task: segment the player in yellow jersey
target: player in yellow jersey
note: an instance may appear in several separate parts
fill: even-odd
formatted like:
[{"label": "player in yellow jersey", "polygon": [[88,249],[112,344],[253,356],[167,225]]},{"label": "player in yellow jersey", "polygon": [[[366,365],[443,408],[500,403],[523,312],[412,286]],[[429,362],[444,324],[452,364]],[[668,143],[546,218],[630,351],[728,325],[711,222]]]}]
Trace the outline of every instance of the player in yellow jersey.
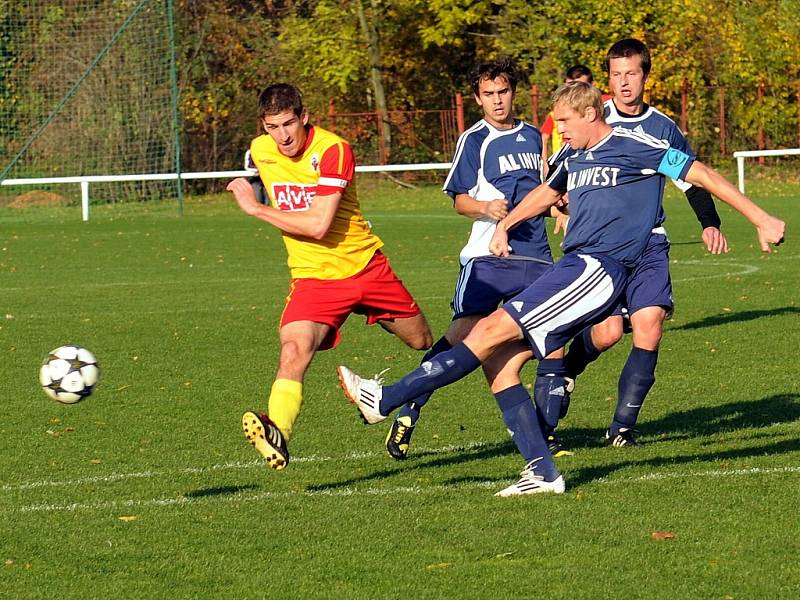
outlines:
[{"label": "player in yellow jersey", "polygon": [[352,313],[365,315],[369,324],[377,323],[412,348],[422,350],[430,347],[433,340],[427,321],[413,298],[394,272],[380,249],[383,243],[371,230],[361,212],[354,183],[355,161],[349,144],[333,133],[310,124],[298,90],[289,84],[274,84],[264,90],[259,97],[259,117],[266,133],[252,140],[250,153],[267,193],[269,205],[260,204],[247,178],[235,178],[227,187],[245,213],[265,221],[280,230],[287,250],[291,279],[290,289],[280,323],[280,352],[278,370],[269,395],[267,414],[247,411],[242,418],[244,434],[273,469],[284,469],[290,460],[287,445],[301,408],[304,376],[317,350],[332,349],[340,340],[339,328]]}]

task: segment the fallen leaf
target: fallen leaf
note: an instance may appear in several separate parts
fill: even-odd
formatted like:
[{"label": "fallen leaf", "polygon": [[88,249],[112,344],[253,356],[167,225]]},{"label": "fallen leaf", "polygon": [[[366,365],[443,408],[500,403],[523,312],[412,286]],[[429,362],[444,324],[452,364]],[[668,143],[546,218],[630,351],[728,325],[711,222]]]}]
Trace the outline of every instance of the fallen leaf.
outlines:
[{"label": "fallen leaf", "polygon": [[652,532],[651,535],[651,539],[655,540],[676,539],[677,535],[673,533],[667,532]]},{"label": "fallen leaf", "polygon": [[121,516],[117,518],[124,522],[131,522],[137,520],[138,516]]}]

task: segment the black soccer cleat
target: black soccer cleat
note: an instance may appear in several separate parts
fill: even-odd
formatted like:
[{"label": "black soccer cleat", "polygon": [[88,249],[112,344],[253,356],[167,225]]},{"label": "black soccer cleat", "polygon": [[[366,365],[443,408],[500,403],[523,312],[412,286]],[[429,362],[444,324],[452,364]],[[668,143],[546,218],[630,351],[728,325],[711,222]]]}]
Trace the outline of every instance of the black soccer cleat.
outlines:
[{"label": "black soccer cleat", "polygon": [[275,470],[283,470],[289,463],[289,454],[285,438],[277,426],[271,421],[267,415],[248,411],[243,414],[242,419],[243,432],[246,438],[265,459],[268,465]]},{"label": "black soccer cleat", "polygon": [[613,447],[633,447],[642,446],[641,442],[637,441],[638,431],[630,428],[620,428],[616,434],[612,436],[610,430],[607,430],[606,435],[606,445]]},{"label": "black soccer cleat", "polygon": [[559,437],[552,433],[546,436],[547,447],[553,458],[568,456],[573,456],[574,452],[570,451],[564,446]]},{"label": "black soccer cleat", "polygon": [[386,439],[385,444],[389,455],[398,460],[403,460],[407,458],[410,445],[410,441],[415,425],[411,425],[411,416],[401,416],[394,420]]}]

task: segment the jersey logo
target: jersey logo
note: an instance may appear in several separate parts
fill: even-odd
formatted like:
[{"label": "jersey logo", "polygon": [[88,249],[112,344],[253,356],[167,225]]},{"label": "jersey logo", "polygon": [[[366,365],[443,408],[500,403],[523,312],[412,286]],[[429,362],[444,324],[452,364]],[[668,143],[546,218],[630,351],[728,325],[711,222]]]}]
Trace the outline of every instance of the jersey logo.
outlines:
[{"label": "jersey logo", "polygon": [[295,211],[303,211],[310,208],[316,189],[316,185],[281,184],[275,183],[272,187],[272,195],[279,210],[288,212]]},{"label": "jersey logo", "polygon": [[591,151],[590,151],[586,153],[585,159],[589,161],[593,161],[594,160],[593,155]]},{"label": "jersey logo", "polygon": [[522,312],[520,311],[522,310],[524,305],[523,302],[519,301],[515,301],[511,302],[512,307],[518,312]]},{"label": "jersey logo", "polygon": [[499,169],[501,175],[510,172],[517,171],[521,169],[526,169],[539,171],[541,166],[541,155],[528,152],[520,152],[515,155],[513,154],[502,155],[498,156]]},{"label": "jersey logo", "polygon": [[633,131],[640,134],[646,135],[646,133],[641,125],[636,125],[638,126],[634,128]]},{"label": "jersey logo", "polygon": [[312,168],[315,172],[318,172],[318,170],[320,162],[319,156],[316,152],[311,156],[310,160]]},{"label": "jersey logo", "polygon": [[516,142],[523,142],[527,141],[525,137],[520,133],[518,133],[515,139]]}]

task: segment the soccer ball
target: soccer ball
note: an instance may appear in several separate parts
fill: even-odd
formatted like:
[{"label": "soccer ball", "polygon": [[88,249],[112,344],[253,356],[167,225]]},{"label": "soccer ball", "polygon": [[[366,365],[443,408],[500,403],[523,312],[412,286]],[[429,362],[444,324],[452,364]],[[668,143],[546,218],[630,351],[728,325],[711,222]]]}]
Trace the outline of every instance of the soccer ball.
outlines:
[{"label": "soccer ball", "polygon": [[44,360],[40,369],[39,377],[42,388],[49,397],[65,404],[73,404],[89,396],[93,391],[98,381],[99,375],[99,367],[96,359],[92,353],[84,348],[72,345],[66,345],[52,350]]}]

